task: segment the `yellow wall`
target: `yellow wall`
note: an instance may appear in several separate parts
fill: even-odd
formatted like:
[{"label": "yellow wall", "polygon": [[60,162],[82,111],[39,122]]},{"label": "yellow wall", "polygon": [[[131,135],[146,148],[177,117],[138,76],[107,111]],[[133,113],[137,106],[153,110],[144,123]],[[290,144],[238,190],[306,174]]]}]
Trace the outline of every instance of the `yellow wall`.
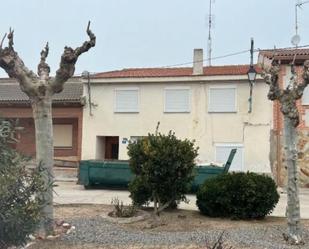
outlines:
[{"label": "yellow wall", "polygon": [[[170,130],[175,131],[176,135],[181,138],[196,139],[196,145],[200,147],[198,159],[198,163],[202,164],[215,161],[215,143],[227,143],[244,144],[244,170],[270,173],[269,153],[270,147],[270,135],[272,111],[272,104],[267,98],[268,86],[261,81],[255,84],[253,92],[253,112],[248,115],[248,106],[249,88],[247,80],[234,80],[189,82],[185,83],[170,82],[164,81],[160,82],[122,83],[95,82],[91,84],[92,102],[98,106],[93,109],[93,116],[89,115],[88,105],[85,106],[83,120],[82,159],[94,159],[96,155],[96,136],[119,136],[119,159],[128,159],[127,152],[127,144],[122,144],[122,140],[131,136],[142,136],[155,131],[156,124],[160,120],[160,131],[166,133]],[[237,87],[237,113],[208,113],[208,91],[210,86],[223,86],[231,84]],[[191,113],[164,113],[164,87],[185,86],[191,88]],[[140,100],[139,107],[139,113],[114,113],[114,89],[123,87],[138,87]],[[85,83],[84,94],[87,98],[87,87]]]}]

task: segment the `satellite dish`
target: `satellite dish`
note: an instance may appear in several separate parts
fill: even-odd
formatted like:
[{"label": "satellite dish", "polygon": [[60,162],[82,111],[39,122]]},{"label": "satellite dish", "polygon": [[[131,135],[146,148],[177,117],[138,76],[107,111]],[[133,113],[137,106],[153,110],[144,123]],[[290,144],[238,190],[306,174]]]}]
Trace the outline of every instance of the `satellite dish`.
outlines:
[{"label": "satellite dish", "polygon": [[291,40],[291,42],[294,46],[298,46],[298,45],[300,42],[300,36],[298,35],[294,35]]}]

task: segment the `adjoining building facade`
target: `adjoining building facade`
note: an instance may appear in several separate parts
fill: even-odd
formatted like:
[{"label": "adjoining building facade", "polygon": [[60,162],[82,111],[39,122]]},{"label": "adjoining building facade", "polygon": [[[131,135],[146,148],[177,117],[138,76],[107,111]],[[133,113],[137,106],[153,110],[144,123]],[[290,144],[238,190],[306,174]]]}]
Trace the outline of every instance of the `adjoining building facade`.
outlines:
[{"label": "adjoining building facade", "polygon": [[[82,121],[82,115],[83,111],[82,104],[82,94],[83,88],[79,78],[74,78],[65,84],[64,91],[53,96],[53,108],[52,112],[53,120],[54,148],[54,154],[56,159],[60,159],[76,161],[80,160],[81,156]],[[18,118],[18,125],[23,128],[18,135],[19,142],[15,145],[17,150],[26,155],[35,156],[35,131],[32,111],[29,100],[26,94],[21,91],[17,82],[11,79],[5,78],[0,79],[0,117],[16,120]]]},{"label": "adjoining building facade", "polygon": [[[260,52],[258,60],[258,64],[270,65],[271,61],[275,60],[280,63],[279,84],[282,89],[287,87],[289,83],[291,75],[291,63],[294,61],[296,67],[296,71],[300,81],[302,80],[302,70],[304,61],[309,59],[309,49],[278,49],[274,50],[265,50]],[[300,123],[297,128],[298,134],[298,160],[300,181],[300,185],[304,187],[309,187],[309,87],[307,87],[304,92],[302,99],[298,101],[297,105],[300,115]],[[274,175],[279,185],[286,185],[287,177],[287,171],[285,167],[285,156],[283,140],[283,116],[280,110],[280,103],[276,100],[273,105],[273,127],[271,133],[271,142],[270,159]]]},{"label": "adjoining building facade", "polygon": [[[268,87],[259,76],[253,90],[253,103],[252,112],[248,114],[249,106],[249,87],[247,73],[250,65],[236,65],[203,67],[201,50],[195,50],[194,67],[178,68],[150,68],[126,69],[118,71],[104,72],[91,77],[90,82],[84,80],[84,94],[85,102],[83,120],[82,159],[113,159],[124,160],[128,159],[127,148],[129,141],[145,136],[150,132],[154,132],[158,122],[160,122],[160,131],[166,133],[172,129],[179,138],[194,139],[199,149],[198,164],[203,165],[215,162],[224,164],[231,149],[238,148],[237,153],[230,170],[271,173],[271,169],[269,157],[270,149],[270,134],[272,127],[272,103],[267,98]],[[88,103],[91,95],[91,104]]]}]

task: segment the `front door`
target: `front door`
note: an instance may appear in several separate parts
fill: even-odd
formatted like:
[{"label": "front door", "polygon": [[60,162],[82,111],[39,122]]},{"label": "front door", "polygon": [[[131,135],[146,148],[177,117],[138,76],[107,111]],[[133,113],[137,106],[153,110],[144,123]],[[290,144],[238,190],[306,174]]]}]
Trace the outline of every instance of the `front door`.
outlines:
[{"label": "front door", "polygon": [[118,159],[119,149],[119,137],[113,136],[108,136],[106,137],[105,138],[105,159]]}]

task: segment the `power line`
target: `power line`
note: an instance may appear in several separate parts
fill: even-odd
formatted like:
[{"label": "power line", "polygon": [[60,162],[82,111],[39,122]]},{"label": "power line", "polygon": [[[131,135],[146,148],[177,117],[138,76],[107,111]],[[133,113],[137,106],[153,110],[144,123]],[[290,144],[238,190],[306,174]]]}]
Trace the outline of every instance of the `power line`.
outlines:
[{"label": "power line", "polygon": [[[226,54],[224,55],[211,58],[211,60],[213,60],[220,59],[237,55],[245,53],[250,52],[250,49],[246,49],[248,50],[244,50],[232,53]],[[194,62],[192,61],[189,62],[181,63],[164,66],[160,66],[160,68],[169,67],[174,67],[179,66],[192,64]],[[275,50],[282,50],[295,49],[295,47],[286,47],[282,48],[278,48]],[[274,49],[263,49],[257,48],[259,49],[255,49],[254,52],[255,53],[262,51],[272,50]],[[298,46],[298,49],[303,48],[309,47],[309,43],[308,45]],[[197,62],[205,62],[209,60],[208,58]]]},{"label": "power line", "polygon": [[[245,53],[251,50],[248,49],[246,50],[245,50],[237,52],[224,55],[211,58],[211,60],[214,60],[228,57],[237,55]],[[192,64],[193,62],[194,61],[189,61],[191,62],[188,62],[176,64],[164,66],[161,66],[162,68],[167,67],[173,67],[185,65]],[[204,62],[209,61],[209,58],[206,59],[198,61],[196,62]]]},{"label": "power line", "polygon": [[[225,58],[242,54],[249,52],[250,52],[250,49],[245,49],[247,50],[237,51],[239,52],[229,53],[224,55],[218,56],[217,56],[210,59],[213,60]],[[163,66],[153,67],[154,68],[168,68],[172,67],[183,66],[193,64],[193,61],[189,61],[191,62],[186,62],[182,63],[167,65]],[[254,50],[254,54],[255,53],[263,51],[273,51],[274,49],[264,49],[258,48]],[[292,49],[294,50],[297,48],[294,47],[285,47],[281,48],[277,48],[274,50],[279,50],[277,51],[284,50]],[[298,49],[305,48],[309,48],[309,43],[308,45],[298,46],[297,49]],[[205,62],[209,60],[209,58],[205,59],[197,62]],[[74,76],[80,76],[83,74],[81,73],[76,73],[78,74],[74,74]],[[90,74],[95,74],[100,72],[90,72]]]}]

